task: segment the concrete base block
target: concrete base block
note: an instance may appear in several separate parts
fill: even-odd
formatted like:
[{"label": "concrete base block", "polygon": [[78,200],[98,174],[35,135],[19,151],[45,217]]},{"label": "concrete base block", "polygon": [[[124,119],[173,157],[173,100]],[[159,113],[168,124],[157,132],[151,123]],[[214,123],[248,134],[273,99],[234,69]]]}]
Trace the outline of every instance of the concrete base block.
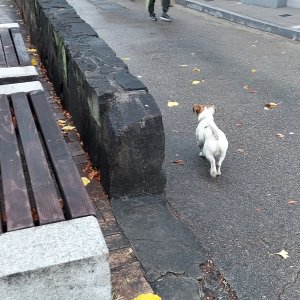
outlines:
[{"label": "concrete base block", "polygon": [[11,84],[17,82],[21,82],[28,81],[37,80],[38,74],[36,68],[33,66],[26,66],[22,67],[14,67],[0,68],[0,84]]},{"label": "concrete base block", "polygon": [[20,27],[18,23],[3,23],[5,24],[0,24],[0,29],[5,29],[10,28],[8,29],[13,28],[18,28]]},{"label": "concrete base block", "polygon": [[11,84],[0,85],[0,94],[5,94],[7,95],[20,92],[24,92],[27,93],[33,91],[39,90],[43,91],[44,90],[42,84],[39,82],[41,81],[34,81],[30,82],[25,82],[21,83]]},{"label": "concrete base block", "polygon": [[98,223],[95,217],[90,216],[82,218],[1,234],[0,239],[1,266],[0,271],[0,299],[11,300],[28,300],[41,299],[45,300],[64,299],[93,299],[111,300],[111,292],[110,273],[108,261],[108,251]]}]

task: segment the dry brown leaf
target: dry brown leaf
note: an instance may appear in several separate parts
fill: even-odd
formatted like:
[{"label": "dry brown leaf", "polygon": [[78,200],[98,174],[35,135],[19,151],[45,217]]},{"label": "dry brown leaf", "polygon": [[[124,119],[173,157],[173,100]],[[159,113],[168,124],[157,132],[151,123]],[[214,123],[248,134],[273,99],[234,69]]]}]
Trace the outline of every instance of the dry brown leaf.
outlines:
[{"label": "dry brown leaf", "polygon": [[271,102],[269,103],[268,103],[264,105],[264,109],[266,109],[267,110],[276,108],[278,105],[277,103]]},{"label": "dry brown leaf", "polygon": [[257,93],[257,91],[253,89],[248,85],[247,84],[243,86],[244,89],[250,93]]},{"label": "dry brown leaf", "polygon": [[240,148],[236,150],[238,151],[237,152],[241,153],[245,153],[245,150],[241,148]]},{"label": "dry brown leaf", "polygon": [[297,200],[289,199],[288,202],[288,204],[293,205],[293,204],[297,204]]},{"label": "dry brown leaf", "polygon": [[184,165],[185,161],[184,163],[184,160],[181,160],[180,159],[172,161],[172,163],[180,165]]},{"label": "dry brown leaf", "polygon": [[277,137],[281,139],[284,138],[284,135],[280,133],[277,133],[276,136]]}]

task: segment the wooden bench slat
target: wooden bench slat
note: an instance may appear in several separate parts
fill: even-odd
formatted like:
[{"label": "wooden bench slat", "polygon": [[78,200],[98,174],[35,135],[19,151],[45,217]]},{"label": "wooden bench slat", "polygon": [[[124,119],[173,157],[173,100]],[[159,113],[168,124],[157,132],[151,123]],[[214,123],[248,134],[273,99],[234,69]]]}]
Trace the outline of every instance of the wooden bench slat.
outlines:
[{"label": "wooden bench slat", "polygon": [[19,65],[19,64],[15,50],[10,34],[9,29],[0,29],[0,33],[5,56],[6,60],[6,63],[7,67],[15,67]]},{"label": "wooden bench slat", "polygon": [[32,104],[43,135],[44,141],[56,175],[58,184],[59,184],[64,200],[65,208],[70,218],[80,217],[90,215],[95,215],[95,209],[92,203],[82,182],[81,178],[73,160],[69,153],[68,149],[57,123],[55,122],[51,108],[43,92],[32,92],[30,95]]},{"label": "wooden bench slat", "polygon": [[1,34],[0,36],[0,67],[6,67],[6,62],[4,53],[3,48],[1,37]]},{"label": "wooden bench slat", "polygon": [[25,181],[18,145],[8,100],[6,95],[0,95],[0,118],[1,122],[0,131],[0,159],[2,183],[3,189],[5,212],[7,223],[7,231],[10,231],[34,226],[33,222],[30,204]]},{"label": "wooden bench slat", "polygon": [[31,184],[34,196],[40,224],[45,224],[64,220],[65,219],[60,205],[56,189],[48,165],[47,161],[39,136],[28,100],[25,93],[19,93],[11,95],[11,97],[16,117],[18,127],[26,160],[27,166],[29,172]]},{"label": "wooden bench slat", "polygon": [[25,46],[24,41],[20,32],[20,29],[16,28],[14,28],[10,30],[15,47],[20,66],[26,66],[31,65],[31,63],[30,58],[28,54]]}]

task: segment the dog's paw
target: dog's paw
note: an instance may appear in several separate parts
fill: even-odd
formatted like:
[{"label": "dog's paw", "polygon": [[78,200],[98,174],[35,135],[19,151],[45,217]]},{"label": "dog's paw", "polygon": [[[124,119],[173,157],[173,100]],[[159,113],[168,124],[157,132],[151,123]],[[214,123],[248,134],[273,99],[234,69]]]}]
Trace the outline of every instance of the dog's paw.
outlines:
[{"label": "dog's paw", "polygon": [[217,175],[220,176],[221,175],[221,171],[219,171],[221,170],[217,171]]},{"label": "dog's paw", "polygon": [[214,179],[218,174],[219,173],[215,170],[211,170],[210,173],[210,174]]}]

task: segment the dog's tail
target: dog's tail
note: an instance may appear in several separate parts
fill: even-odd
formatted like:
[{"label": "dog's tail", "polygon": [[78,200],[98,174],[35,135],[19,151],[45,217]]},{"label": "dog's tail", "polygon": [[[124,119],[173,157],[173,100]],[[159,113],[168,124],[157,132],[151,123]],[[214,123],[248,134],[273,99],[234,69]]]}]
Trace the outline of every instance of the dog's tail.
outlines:
[{"label": "dog's tail", "polygon": [[210,129],[212,133],[216,140],[220,139],[219,138],[218,133],[219,130],[216,124],[211,119],[209,122],[208,120],[207,127],[206,125],[205,129],[208,128]]}]

